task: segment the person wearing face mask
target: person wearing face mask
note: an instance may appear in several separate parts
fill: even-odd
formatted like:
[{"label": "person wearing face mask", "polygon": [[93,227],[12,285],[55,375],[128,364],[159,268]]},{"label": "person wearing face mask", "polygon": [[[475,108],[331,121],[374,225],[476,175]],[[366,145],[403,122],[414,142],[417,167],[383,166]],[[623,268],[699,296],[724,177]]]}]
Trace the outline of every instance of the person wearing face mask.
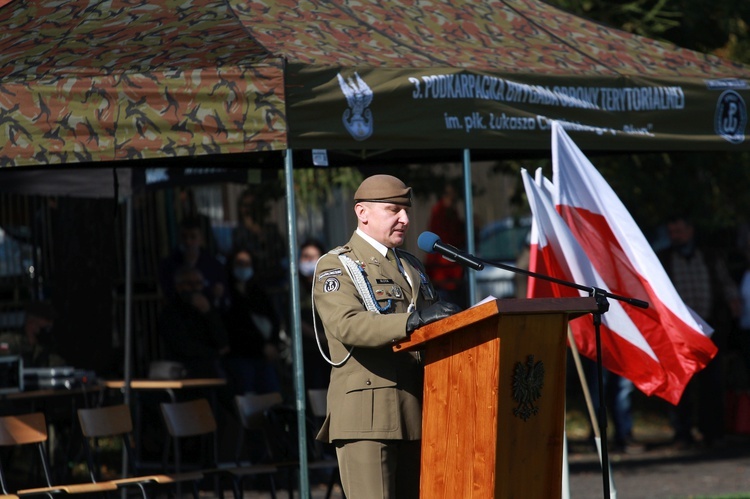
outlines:
[{"label": "person wearing face mask", "polygon": [[[312,294],[313,278],[317,262],[326,251],[321,242],[315,239],[308,239],[300,245],[299,258],[299,268],[301,319],[303,354],[304,359],[305,385],[307,389],[324,389],[328,387],[330,376],[331,366],[322,355],[328,356],[328,346],[322,323],[318,317],[313,318],[312,309]],[[314,322],[317,322],[317,329],[319,333],[316,338]]]},{"label": "person wearing face mask", "polygon": [[230,353],[225,360],[225,365],[229,374],[232,388],[236,394],[252,392],[260,394],[281,391],[279,359],[279,341],[280,321],[270,300],[255,272],[253,255],[248,251],[242,249],[235,252],[229,260],[229,304],[223,315],[224,325],[228,333]]}]

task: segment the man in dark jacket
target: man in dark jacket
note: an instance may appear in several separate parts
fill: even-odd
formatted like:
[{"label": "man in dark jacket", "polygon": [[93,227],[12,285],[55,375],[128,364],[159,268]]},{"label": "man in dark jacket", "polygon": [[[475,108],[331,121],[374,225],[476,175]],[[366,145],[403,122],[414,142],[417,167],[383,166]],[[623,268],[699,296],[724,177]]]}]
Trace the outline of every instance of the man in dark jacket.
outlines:
[{"label": "man in dark jacket", "polygon": [[224,370],[221,364],[221,357],[229,353],[228,338],[220,315],[203,292],[204,280],[200,269],[189,267],[182,267],[175,272],[174,283],[176,294],[161,312],[158,322],[158,330],[165,343],[167,359],[183,363],[189,377],[203,378],[208,377],[224,377]]},{"label": "man in dark jacket", "polygon": [[695,374],[687,386],[673,416],[676,444],[683,447],[692,445],[693,409],[697,404],[697,425],[705,444],[710,445],[717,439],[723,437],[723,420],[724,392],[721,363],[732,318],[739,315],[741,304],[738,290],[728,271],[724,261],[716,252],[697,246],[694,226],[687,217],[678,216],[670,219],[667,224],[671,246],[658,255],[684,303],[716,330],[711,337],[718,349],[716,357],[701,371]]}]

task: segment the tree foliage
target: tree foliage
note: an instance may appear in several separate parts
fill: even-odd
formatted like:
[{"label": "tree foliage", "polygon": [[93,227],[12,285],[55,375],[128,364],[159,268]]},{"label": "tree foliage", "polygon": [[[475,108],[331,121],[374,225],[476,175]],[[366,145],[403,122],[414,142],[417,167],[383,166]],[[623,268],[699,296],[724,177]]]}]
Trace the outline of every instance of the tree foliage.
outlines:
[{"label": "tree foliage", "polygon": [[741,62],[750,63],[750,39],[748,39],[748,27],[750,23],[750,2],[733,0],[549,0],[549,3],[583,17],[635,34],[673,43],[682,47],[716,55]]},{"label": "tree foliage", "polygon": [[[332,199],[334,190],[338,188],[355,190],[364,178],[357,168],[307,168],[297,169],[293,171],[295,194],[295,200],[298,212],[305,214],[310,210],[319,207]],[[280,180],[279,185],[283,185],[285,172],[280,170],[279,174]]]},{"label": "tree foliage", "polygon": [[[746,153],[658,153],[619,155],[589,155],[590,159],[618,194],[645,232],[654,231],[670,214],[681,213],[692,216],[702,233],[713,236],[716,245],[733,245],[731,233],[740,225],[750,223],[750,197],[746,194],[750,188],[750,155]],[[736,61],[750,64],[750,3],[733,0],[547,0],[550,4],[591,20],[635,34],[673,43],[679,46]],[[540,164],[551,178],[551,167],[548,161],[516,161],[497,166],[498,170],[516,170],[522,166],[532,171]],[[519,196],[519,204],[525,201]]]}]

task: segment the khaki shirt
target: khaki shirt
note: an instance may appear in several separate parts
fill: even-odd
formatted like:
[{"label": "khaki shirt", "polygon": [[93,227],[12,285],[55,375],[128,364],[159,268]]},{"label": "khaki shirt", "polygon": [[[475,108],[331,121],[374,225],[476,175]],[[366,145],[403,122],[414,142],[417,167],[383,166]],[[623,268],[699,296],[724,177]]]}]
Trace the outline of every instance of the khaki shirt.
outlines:
[{"label": "khaki shirt", "polygon": [[[347,245],[326,254],[319,262],[316,270],[313,295],[316,311],[323,323],[333,362],[340,362],[351,352],[351,357],[342,364],[332,369],[327,401],[328,413],[317,439],[329,442],[339,439],[402,439],[413,440],[421,438],[421,409],[423,382],[423,370],[417,355],[406,352],[395,353],[392,349],[393,343],[406,338],[407,309],[414,296],[418,310],[436,301],[436,295],[419,260],[406,252],[399,251],[402,263],[414,288],[401,274],[395,265],[388,261],[371,245],[355,233]],[[379,306],[388,308],[381,313],[368,311],[356,287],[339,258],[338,253],[348,256],[361,268]]]}]

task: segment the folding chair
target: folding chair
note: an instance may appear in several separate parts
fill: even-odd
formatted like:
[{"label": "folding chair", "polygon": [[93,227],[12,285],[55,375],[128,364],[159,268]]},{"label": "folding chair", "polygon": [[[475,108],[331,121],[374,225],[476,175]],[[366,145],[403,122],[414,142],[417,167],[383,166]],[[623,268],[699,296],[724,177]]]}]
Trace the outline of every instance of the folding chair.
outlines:
[{"label": "folding chair", "polygon": [[241,431],[236,450],[236,461],[240,462],[243,447],[249,451],[252,447],[250,438],[259,436],[262,444],[262,455],[258,458],[264,463],[270,463],[277,468],[286,470],[288,474],[289,497],[293,497],[293,486],[291,478],[291,467],[298,466],[294,461],[279,460],[269,449],[265,439],[261,436],[265,430],[265,421],[264,410],[281,404],[283,400],[281,393],[277,392],[259,395],[252,393],[235,396],[235,403],[241,424]]},{"label": "folding chair", "polygon": [[[94,493],[106,494],[106,492],[117,490],[117,485],[110,482],[96,483],[62,484],[54,485],[51,476],[46,447],[48,436],[46,422],[44,414],[40,412],[21,415],[0,417],[0,447],[34,447],[37,455],[36,464],[40,466],[44,479],[45,486],[41,487],[19,490],[14,494],[20,497],[42,495],[50,497],[57,495],[89,494]],[[0,486],[3,494],[9,494],[7,478],[0,462]]]},{"label": "folding chair", "polygon": [[143,497],[149,498],[148,489],[153,489],[159,486],[170,486],[187,482],[192,484],[194,497],[198,498],[198,484],[204,475],[198,471],[176,474],[156,474],[137,476],[132,441],[132,434],[133,428],[130,408],[124,404],[88,409],[81,409],[77,410],[86,455],[89,473],[93,483],[100,483],[99,450],[99,439],[107,437],[119,438],[125,451],[125,456],[130,476],[109,480],[121,488],[130,487],[138,487]]},{"label": "folding chair", "polygon": [[[316,420],[324,421],[327,415],[327,389],[307,389],[307,397],[311,413]],[[334,485],[337,483],[341,485],[340,473],[337,458],[324,458],[320,461],[326,463],[326,467],[333,468],[331,461],[336,461],[335,467],[332,471],[329,481],[325,499],[330,499]],[[321,448],[319,455],[325,456],[325,446],[329,444],[316,447]],[[317,423],[314,429],[319,430]],[[317,444],[321,443],[316,441]]]},{"label": "folding chair", "polygon": [[[275,466],[267,465],[246,465],[222,466],[218,465],[216,423],[211,407],[205,398],[184,402],[160,403],[161,410],[170,438],[174,445],[174,465],[178,474],[185,463],[182,462],[181,441],[190,437],[200,437],[204,444],[209,440],[211,445],[203,455],[208,458],[205,464],[200,469],[204,474],[214,476],[218,481],[222,477],[228,477],[232,479],[233,491],[235,499],[241,499],[245,478],[255,475],[268,475],[270,484],[270,491],[272,498],[276,497],[273,476],[278,470]],[[169,450],[168,445],[165,449],[164,462],[166,466]],[[219,496],[224,495],[219,487]]]},{"label": "folding chair", "polygon": [[[277,393],[259,395],[252,393],[234,396],[243,428],[261,434],[266,451],[266,460],[277,467],[286,470],[290,478],[289,482],[290,498],[294,487],[292,477],[299,466],[297,419],[297,413],[295,409],[281,404],[282,400],[281,395]],[[333,469],[338,467],[337,459],[324,457],[315,444],[314,437],[314,425],[306,418],[307,432],[308,470]],[[333,484],[333,480],[329,485],[328,496],[330,496]]]}]

